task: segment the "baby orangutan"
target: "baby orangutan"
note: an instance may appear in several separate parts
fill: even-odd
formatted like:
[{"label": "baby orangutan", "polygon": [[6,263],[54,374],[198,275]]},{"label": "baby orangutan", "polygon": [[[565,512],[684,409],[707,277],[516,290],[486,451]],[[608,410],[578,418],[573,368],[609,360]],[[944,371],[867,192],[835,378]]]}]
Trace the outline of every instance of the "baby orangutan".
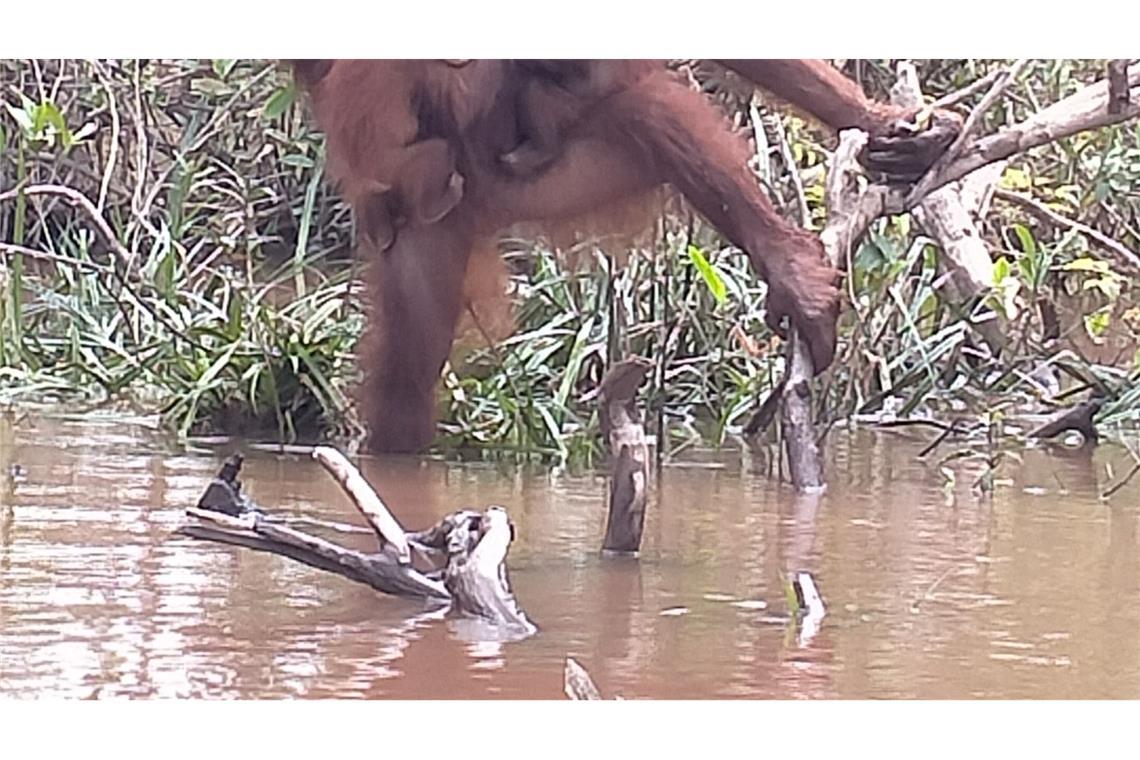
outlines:
[{"label": "baby orangutan", "polygon": [[[456,137],[482,111],[465,95],[471,79],[480,90],[499,88],[501,66],[469,66],[469,61],[390,60],[384,66],[370,66],[368,62],[303,60],[293,62],[295,74],[309,92],[322,129],[336,137],[328,142],[329,168],[345,198],[354,206],[362,234],[375,249],[382,251],[391,247],[402,224],[434,224],[453,210],[463,197],[464,178],[457,169]],[[345,92],[361,92],[378,101],[369,109],[355,113],[327,104]]]},{"label": "baby orangutan", "polygon": [[[467,298],[466,282],[494,264],[471,255],[478,245],[518,222],[564,223],[605,210],[668,184],[747,257],[768,286],[766,322],[782,334],[793,323],[808,345],[816,371],[823,371],[834,359],[839,302],[838,273],[827,260],[818,236],[784,220],[747,166],[753,152],[713,103],[659,61],[406,61],[374,60],[298,62],[298,77],[313,94],[314,111],[327,136],[330,173],[353,206],[373,250],[368,284],[372,309],[359,353],[365,377],[360,397],[373,451],[410,452],[424,449],[434,438],[435,390]],[[833,128],[859,127],[872,135],[863,162],[892,176],[915,177],[930,166],[959,132],[961,120],[938,113],[924,133],[901,133],[896,125],[911,113],[868,100],[857,86],[824,61],[796,60],[725,61],[724,65]]]}]

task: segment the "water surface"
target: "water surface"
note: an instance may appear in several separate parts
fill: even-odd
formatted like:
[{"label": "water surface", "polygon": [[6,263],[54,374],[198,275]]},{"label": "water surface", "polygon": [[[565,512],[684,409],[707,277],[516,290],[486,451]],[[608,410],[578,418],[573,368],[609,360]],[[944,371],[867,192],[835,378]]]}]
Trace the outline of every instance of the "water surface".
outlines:
[{"label": "water surface", "polygon": [[[192,505],[230,448],[191,450],[174,446],[144,426],[113,419],[0,419],[0,697],[379,698],[562,698],[562,667],[567,654],[585,664],[605,695],[629,698],[1140,698],[1140,576],[1137,523],[1140,477],[1105,503],[1097,496],[1131,466],[1124,448],[1105,444],[1091,454],[1030,449],[1003,466],[994,498],[981,500],[969,488],[978,466],[956,463],[957,484],[948,489],[938,467],[915,457],[931,437],[922,431],[832,434],[829,493],[819,500],[798,500],[746,455],[730,451],[701,464],[665,467],[655,483],[640,560],[603,559],[605,484],[599,477],[408,459],[363,459],[362,469],[406,527],[419,529],[456,507],[504,504],[518,528],[509,563],[516,595],[541,632],[525,642],[471,642],[461,624],[418,602],[393,598],[285,558],[176,536],[184,506]],[[245,449],[244,487],[261,506],[286,515],[361,523],[335,484],[308,456]],[[804,568],[815,575],[829,610],[817,634],[805,642],[786,621],[782,576]]]}]

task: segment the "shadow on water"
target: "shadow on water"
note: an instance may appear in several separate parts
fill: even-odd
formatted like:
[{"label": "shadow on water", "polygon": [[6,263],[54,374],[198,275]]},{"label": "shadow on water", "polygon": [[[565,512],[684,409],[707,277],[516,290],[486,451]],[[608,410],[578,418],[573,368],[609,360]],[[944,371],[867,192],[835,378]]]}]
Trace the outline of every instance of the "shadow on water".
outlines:
[{"label": "shadow on water", "polygon": [[[798,499],[730,451],[700,466],[667,467],[659,476],[650,506],[640,560],[600,558],[606,486],[601,478],[414,460],[364,460],[364,472],[407,527],[422,527],[460,505],[506,504],[519,534],[510,557],[511,579],[520,602],[542,633],[524,642],[494,642],[430,605],[394,598],[279,557],[174,536],[185,506],[194,502],[223,455],[173,450],[147,429],[124,422],[40,418],[0,423],[0,696],[561,698],[563,658],[571,654],[588,668],[604,694],[631,698],[1140,697],[1140,583],[1136,521],[1140,479],[1102,503],[1097,496],[1130,461],[1124,449],[1109,445],[1076,456],[1032,449],[1004,466],[995,496],[980,500],[968,487],[976,475],[962,466],[951,488],[937,466],[917,460],[926,438],[883,433],[833,434],[830,455],[831,490],[821,498]],[[360,522],[332,480],[305,455],[246,450],[245,488],[261,505],[289,516]],[[787,623],[782,578],[804,568],[816,576],[830,612],[816,635],[804,643]],[[337,539],[367,549],[368,535],[346,534]]]}]

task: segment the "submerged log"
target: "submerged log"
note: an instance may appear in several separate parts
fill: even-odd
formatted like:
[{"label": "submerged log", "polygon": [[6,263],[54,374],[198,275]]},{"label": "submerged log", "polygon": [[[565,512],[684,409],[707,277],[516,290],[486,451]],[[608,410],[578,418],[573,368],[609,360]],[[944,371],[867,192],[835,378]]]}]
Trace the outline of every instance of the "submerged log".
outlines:
[{"label": "submerged log", "polygon": [[[366,585],[388,594],[450,602],[455,612],[487,621],[511,637],[526,637],[538,631],[519,607],[510,587],[504,559],[515,534],[503,507],[493,506],[482,512],[462,510],[447,515],[435,525],[418,532],[406,533],[357,470],[338,451],[320,446],[312,453],[334,476],[376,532],[381,544],[377,553],[360,552],[284,525],[283,521],[254,507],[240,492],[240,455],[229,458],[197,506],[185,510],[194,521],[177,532],[196,538],[225,543],[278,554]],[[430,567],[421,571],[410,562],[413,547]]]},{"label": "submerged log", "polygon": [[218,474],[210,483],[197,504],[198,509],[215,511],[231,516],[237,516],[249,511],[252,507],[249,501],[241,492],[241,484],[237,477],[243,462],[242,454],[235,453],[226,460]]},{"label": "submerged log", "polygon": [[639,356],[612,365],[603,379],[598,390],[601,430],[608,443],[612,464],[607,525],[603,546],[604,552],[633,553],[639,552],[648,494],[649,453],[641,415],[637,407],[637,391],[652,367],[651,362]]},{"label": "submerged log", "polygon": [[1094,395],[1094,396],[1068,409],[1061,411],[1048,421],[1028,434],[1030,438],[1049,439],[1071,430],[1079,431],[1083,436],[1086,442],[1095,443],[1099,437],[1094,422],[1094,418],[1108,400],[1104,396]]},{"label": "submerged log", "polygon": [[569,699],[590,701],[595,700],[602,700],[602,696],[585,668],[572,658],[568,657],[565,662],[564,675],[564,692]]}]

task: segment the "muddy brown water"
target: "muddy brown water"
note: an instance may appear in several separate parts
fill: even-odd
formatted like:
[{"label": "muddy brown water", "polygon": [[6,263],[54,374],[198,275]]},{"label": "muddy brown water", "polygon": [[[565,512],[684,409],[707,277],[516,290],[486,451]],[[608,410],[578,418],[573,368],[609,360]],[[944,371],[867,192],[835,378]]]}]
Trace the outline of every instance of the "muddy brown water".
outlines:
[{"label": "muddy brown water", "polygon": [[[1103,445],[1090,455],[1029,450],[1006,465],[993,500],[979,500],[970,492],[971,467],[957,464],[957,485],[947,492],[938,468],[915,459],[927,436],[872,433],[833,435],[830,454],[831,491],[816,503],[797,500],[739,453],[726,453],[698,465],[666,467],[656,483],[640,561],[604,559],[597,552],[604,529],[604,481],[596,477],[431,461],[366,459],[362,468],[405,525],[419,528],[459,505],[505,504],[518,529],[509,564],[517,597],[541,633],[523,642],[472,641],[462,624],[418,602],[396,599],[281,557],[172,535],[226,452],[175,448],[145,427],[111,419],[42,419],[0,423],[0,697],[389,698],[561,698],[563,659],[571,654],[587,667],[604,694],[631,698],[1043,698],[1140,697],[1140,478],[1104,504],[1096,495],[1127,470],[1128,454],[1119,446]],[[332,480],[308,456],[246,450],[245,487],[258,503],[284,514],[359,523]],[[814,573],[829,610],[817,634],[806,641],[786,620],[781,575],[801,568]]]}]

